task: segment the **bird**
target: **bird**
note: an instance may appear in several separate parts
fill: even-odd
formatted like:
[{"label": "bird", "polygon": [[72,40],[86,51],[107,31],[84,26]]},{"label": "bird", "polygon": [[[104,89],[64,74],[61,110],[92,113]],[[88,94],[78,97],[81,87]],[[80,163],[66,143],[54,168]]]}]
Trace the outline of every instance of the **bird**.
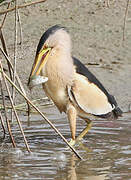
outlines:
[{"label": "bird", "polygon": [[[71,139],[70,144],[73,145],[78,141],[80,141],[88,132],[92,126],[92,120],[90,120],[90,117],[106,118],[117,118],[122,115],[123,111],[119,108],[115,99],[105,88],[102,84],[96,77],[82,62],[72,55],[72,43],[70,35],[68,31],[65,27],[58,25],[54,25],[45,31],[41,37],[37,47],[35,59],[32,67],[28,82],[28,86],[30,86],[32,79],[37,76],[49,78],[42,85],[46,95],[52,100],[60,112],[61,113],[63,112],[67,114],[68,119],[71,133]],[[86,128],[76,137],[76,124],[77,118],[85,120],[87,124]]]}]

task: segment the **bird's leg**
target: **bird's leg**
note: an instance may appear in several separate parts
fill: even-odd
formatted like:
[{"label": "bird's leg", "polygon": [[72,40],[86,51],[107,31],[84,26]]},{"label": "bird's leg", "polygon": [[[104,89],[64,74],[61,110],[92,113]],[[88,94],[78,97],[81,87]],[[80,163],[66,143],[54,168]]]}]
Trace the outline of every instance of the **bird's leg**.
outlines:
[{"label": "bird's leg", "polygon": [[88,132],[91,128],[92,127],[92,123],[91,120],[87,119],[84,118],[84,120],[87,122],[87,126],[80,134],[76,139],[76,141],[80,141]]},{"label": "bird's leg", "polygon": [[71,134],[72,138],[70,142],[70,146],[71,144],[72,146],[75,144],[75,140],[76,128],[76,121],[77,113],[75,107],[70,103],[69,102],[67,109],[67,113],[70,126]]}]

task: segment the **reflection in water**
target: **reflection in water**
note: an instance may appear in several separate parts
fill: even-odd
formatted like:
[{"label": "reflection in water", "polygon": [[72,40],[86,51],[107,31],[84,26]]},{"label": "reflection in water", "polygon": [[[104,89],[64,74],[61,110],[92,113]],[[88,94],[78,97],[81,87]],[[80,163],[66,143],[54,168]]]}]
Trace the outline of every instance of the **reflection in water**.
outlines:
[{"label": "reflection in water", "polygon": [[[16,125],[13,126],[15,137],[18,147],[17,149],[12,149],[8,138],[5,139],[3,143],[0,144],[0,179],[11,179],[15,180],[20,179],[24,180],[25,179],[42,179],[46,180],[50,179],[61,180],[106,180],[110,179],[117,180],[117,179],[124,180],[129,180],[131,176],[131,148],[130,135],[131,121],[130,114],[126,114],[117,121],[107,122],[106,120],[98,119],[94,120],[93,127],[88,134],[80,144],[75,147],[82,157],[83,157],[84,161],[80,161],[69,149],[61,139],[43,120],[39,115],[35,114],[36,115],[32,115],[31,120],[30,126],[27,126],[27,120],[25,116],[21,117],[24,129],[28,142],[33,153],[29,154],[22,148],[26,147],[24,145],[23,139]],[[68,140],[70,140],[70,132],[68,123],[64,115],[59,114],[53,106],[44,110],[48,117]],[[77,125],[77,136],[85,125],[84,121],[78,120]]]},{"label": "reflection in water", "polygon": [[71,161],[70,170],[68,172],[68,179],[75,180],[77,180],[76,167],[76,157],[73,155],[72,154]]},{"label": "reflection in water", "polygon": [[[64,179],[74,180],[83,179],[83,175],[77,175],[77,167],[76,158],[73,154],[72,156],[71,158],[70,162],[71,160],[70,166],[70,170],[68,170],[68,174],[67,178]],[[84,180],[86,178],[88,180],[105,180],[106,178],[107,173],[106,175],[105,171],[103,175],[101,175],[91,176],[93,175],[89,176],[89,175],[84,177]],[[79,168],[79,165],[78,166]],[[88,170],[88,167],[87,168]],[[101,170],[102,172],[102,169]]]}]

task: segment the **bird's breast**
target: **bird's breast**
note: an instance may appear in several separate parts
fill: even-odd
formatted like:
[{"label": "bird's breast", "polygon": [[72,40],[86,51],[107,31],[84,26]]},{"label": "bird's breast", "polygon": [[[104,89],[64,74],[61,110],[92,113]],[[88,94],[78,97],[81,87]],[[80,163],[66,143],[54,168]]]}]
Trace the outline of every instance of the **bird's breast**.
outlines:
[{"label": "bird's breast", "polygon": [[63,111],[65,112],[66,111],[66,107],[68,102],[68,97],[66,91],[67,90],[63,87],[57,84],[56,86],[56,83],[53,87],[52,83],[48,82],[44,84],[43,83],[43,87],[46,94],[51,100],[52,98],[52,100],[56,106],[57,106],[61,113]]},{"label": "bird's breast", "polygon": [[51,98],[59,109],[61,111],[65,111],[68,100],[67,89],[66,89],[69,84],[71,86],[73,82],[73,72],[74,74],[73,67],[71,59],[69,62],[69,58],[65,59],[64,60],[65,56],[60,55],[62,56],[50,57],[49,60],[47,62],[45,67],[43,71],[42,70],[42,75],[48,77],[48,81],[43,85],[45,91],[48,97],[49,96]]}]

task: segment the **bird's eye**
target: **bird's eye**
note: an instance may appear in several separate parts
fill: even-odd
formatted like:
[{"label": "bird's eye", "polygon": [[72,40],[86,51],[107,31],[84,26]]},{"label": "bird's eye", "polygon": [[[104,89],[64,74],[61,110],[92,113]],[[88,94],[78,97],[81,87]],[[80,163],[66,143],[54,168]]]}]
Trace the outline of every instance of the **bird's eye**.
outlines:
[{"label": "bird's eye", "polygon": [[43,47],[43,49],[47,49],[48,48],[48,44],[45,44]]}]

